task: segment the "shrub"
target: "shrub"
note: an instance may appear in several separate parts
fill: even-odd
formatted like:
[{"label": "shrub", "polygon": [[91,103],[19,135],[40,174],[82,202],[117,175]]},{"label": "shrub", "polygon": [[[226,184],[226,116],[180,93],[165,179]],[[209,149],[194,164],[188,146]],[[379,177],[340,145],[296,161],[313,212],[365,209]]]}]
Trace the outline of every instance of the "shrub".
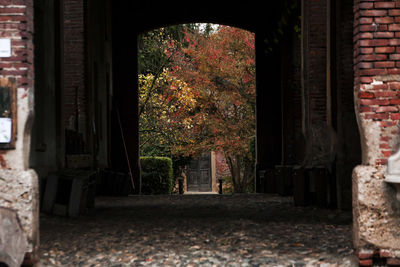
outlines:
[{"label": "shrub", "polygon": [[142,194],[170,194],[172,191],[174,183],[173,178],[172,160],[167,157],[141,157],[140,160],[141,164],[142,176]]}]

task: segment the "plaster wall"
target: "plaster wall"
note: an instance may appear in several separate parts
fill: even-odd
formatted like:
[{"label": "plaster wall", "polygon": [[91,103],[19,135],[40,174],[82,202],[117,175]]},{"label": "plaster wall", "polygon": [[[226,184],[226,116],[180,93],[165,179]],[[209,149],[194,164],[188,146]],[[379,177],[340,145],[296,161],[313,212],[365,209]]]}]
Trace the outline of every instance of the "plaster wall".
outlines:
[{"label": "plaster wall", "polygon": [[29,169],[29,156],[31,133],[31,128],[33,120],[34,98],[33,35],[33,0],[20,1],[10,0],[6,0],[0,2],[0,25],[2,33],[2,38],[9,38],[11,41],[11,57],[1,58],[0,78],[12,78],[16,80],[17,110],[17,131],[15,144],[15,148],[8,150],[2,150],[0,154],[1,167],[0,172],[0,206],[10,208],[16,211],[28,238],[28,243],[27,252],[36,252],[38,244],[38,231],[39,227],[38,222],[39,217],[38,196],[38,180],[35,171]]}]

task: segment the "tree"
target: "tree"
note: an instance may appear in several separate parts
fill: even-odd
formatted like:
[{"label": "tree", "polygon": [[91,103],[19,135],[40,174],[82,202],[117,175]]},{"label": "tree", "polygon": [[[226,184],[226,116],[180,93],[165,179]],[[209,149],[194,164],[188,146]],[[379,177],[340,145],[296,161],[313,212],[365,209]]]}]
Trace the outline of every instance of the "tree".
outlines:
[{"label": "tree", "polygon": [[196,106],[190,115],[191,127],[187,129],[186,135],[192,141],[185,144],[173,145],[173,153],[197,154],[212,150],[223,152],[229,165],[232,177],[235,192],[245,192],[254,179],[254,150],[255,128],[255,49],[254,34],[240,29],[226,26],[222,26],[216,31],[205,35],[198,31],[186,34],[185,40],[187,44],[181,51],[167,52],[167,56],[174,60],[171,74],[180,80],[184,80],[197,97]]},{"label": "tree", "polygon": [[161,155],[170,155],[172,146],[182,146],[192,144],[194,141],[187,137],[185,132],[192,127],[192,118],[188,115],[193,112],[197,102],[195,95],[185,82],[178,79],[170,74],[166,68],[157,78],[154,74],[139,75],[139,97],[140,115],[139,119],[140,147],[142,155],[160,156]]}]

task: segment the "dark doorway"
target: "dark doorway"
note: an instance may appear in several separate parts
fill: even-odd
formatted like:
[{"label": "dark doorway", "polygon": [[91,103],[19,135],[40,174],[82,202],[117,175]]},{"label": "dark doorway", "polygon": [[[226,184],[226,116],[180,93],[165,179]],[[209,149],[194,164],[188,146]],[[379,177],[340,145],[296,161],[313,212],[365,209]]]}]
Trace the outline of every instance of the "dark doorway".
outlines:
[{"label": "dark doorway", "polygon": [[191,161],[189,167],[187,181],[188,191],[195,192],[208,192],[212,191],[212,187],[211,164],[211,153],[205,153],[197,159]]}]

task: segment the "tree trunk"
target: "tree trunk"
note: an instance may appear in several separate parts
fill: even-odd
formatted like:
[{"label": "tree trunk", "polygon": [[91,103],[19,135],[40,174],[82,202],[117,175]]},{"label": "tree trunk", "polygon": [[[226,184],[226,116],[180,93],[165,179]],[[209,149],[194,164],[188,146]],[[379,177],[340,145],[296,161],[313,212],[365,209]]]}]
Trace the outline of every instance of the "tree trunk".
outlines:
[{"label": "tree trunk", "polygon": [[228,164],[231,173],[234,191],[236,193],[245,193],[247,189],[250,184],[252,176],[251,174],[252,172],[251,162],[244,157],[240,157],[239,155],[235,155],[233,156],[226,156],[226,160]]}]

